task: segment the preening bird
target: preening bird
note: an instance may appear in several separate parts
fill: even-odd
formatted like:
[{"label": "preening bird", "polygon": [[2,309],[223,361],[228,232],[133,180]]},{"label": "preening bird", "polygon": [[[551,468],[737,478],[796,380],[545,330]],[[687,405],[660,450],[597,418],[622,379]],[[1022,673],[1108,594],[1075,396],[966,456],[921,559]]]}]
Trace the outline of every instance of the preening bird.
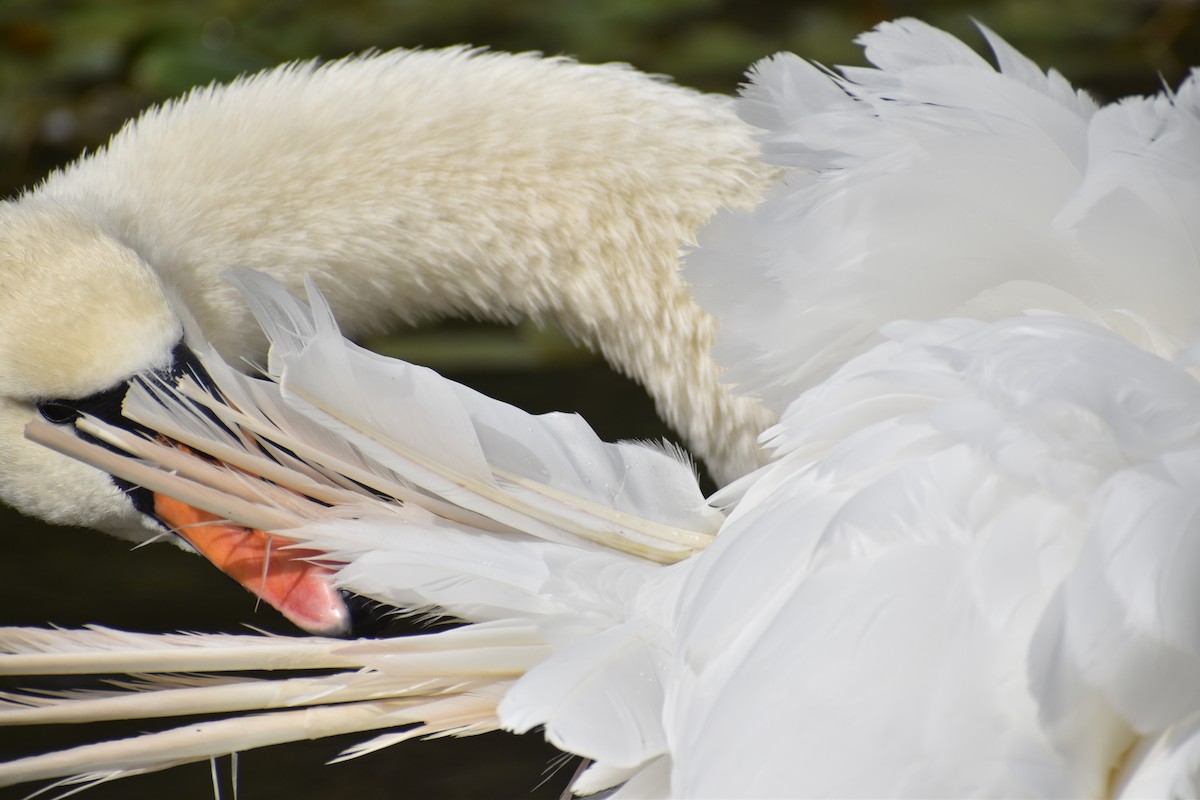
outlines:
[{"label": "preening bird", "polygon": [[[414,725],[367,742],[350,756],[425,734],[543,728],[555,746],[593,761],[572,788],[615,797],[967,796],[1192,796],[1200,793],[1200,605],[1194,577],[1200,564],[1200,386],[1196,376],[1200,275],[1200,83],[1194,73],[1176,90],[1101,107],[985,30],[998,69],[947,33],[904,19],[861,36],[871,67],[830,71],[786,55],[756,65],[738,109],[761,133],[764,160],[784,175],[755,211],[723,211],[702,233],[684,273],[701,305],[720,322],[716,353],[727,378],[781,416],[767,436],[774,460],[703,502],[687,467],[657,448],[600,443],[570,417],[534,418],[406,364],[386,361],[344,342],[315,286],[304,305],[268,279],[243,271],[236,278],[273,345],[265,378],[239,376],[194,332],[187,337],[206,376],[140,381],[125,402],[131,420],[162,438],[149,442],[126,433],[127,423],[82,418],[77,426],[107,450],[43,423],[31,435],[222,519],[275,530],[323,556],[341,585],[398,606],[453,615],[470,623],[445,633],[350,643],[318,638],[150,636],[104,631],[5,630],[3,672],[138,672],[142,685],[105,696],[14,697],[0,716],[12,723],[275,709],[261,713],[0,765],[0,780],[120,775],[306,734]],[[332,671],[263,681],[228,672],[267,667]]]},{"label": "preening bird", "polygon": [[[455,48],[288,65],[221,86],[203,88],[148,112],[122,129],[104,149],[82,158],[16,199],[0,203],[0,500],[51,523],[95,527],[138,541],[187,525],[142,492],[126,492],[107,475],[24,440],[23,427],[41,414],[67,424],[83,410],[115,416],[128,381],[138,373],[183,371],[188,363],[177,309],[187,309],[208,341],[233,363],[263,361],[266,343],[239,297],[219,276],[232,267],[255,268],[299,292],[306,277],[313,278],[351,336],[453,313],[507,321],[527,316],[556,323],[645,385],[663,414],[723,482],[763,462],[755,437],[774,419],[756,401],[729,393],[708,354],[716,325],[690,298],[679,274],[679,252],[719,207],[753,207],[774,170],[761,164],[751,128],[736,117],[729,98],[700,94],[625,68]],[[273,558],[268,570],[244,548],[235,576],[307,630],[333,633],[350,624],[323,571],[309,569],[263,540],[254,546]],[[220,560],[209,544],[193,537],[192,546]]]}]

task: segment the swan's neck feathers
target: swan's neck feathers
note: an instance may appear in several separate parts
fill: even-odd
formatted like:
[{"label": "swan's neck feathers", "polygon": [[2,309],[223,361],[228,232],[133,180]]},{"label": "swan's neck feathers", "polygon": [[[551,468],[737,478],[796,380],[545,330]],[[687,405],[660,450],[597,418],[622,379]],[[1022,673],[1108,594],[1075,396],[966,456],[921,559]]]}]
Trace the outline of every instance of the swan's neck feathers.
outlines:
[{"label": "swan's neck feathers", "polygon": [[148,112],[117,134],[107,147],[52,175],[18,204],[50,199],[95,224],[122,247],[130,248],[182,297],[220,353],[262,359],[266,344],[235,292],[218,277],[234,266],[263,271],[300,293],[304,277],[313,277],[350,337],[454,313],[509,321],[524,316],[557,322],[571,337],[597,347],[612,364],[646,385],[664,415],[724,482],[762,462],[754,439],[773,419],[753,401],[733,398],[708,357],[716,324],[695,306],[678,274],[680,250],[719,207],[753,208],[775,170],[760,163],[751,128],[737,119],[727,98],[699,94],[617,65],[604,66],[452,48],[288,65],[224,85],[203,88]]}]

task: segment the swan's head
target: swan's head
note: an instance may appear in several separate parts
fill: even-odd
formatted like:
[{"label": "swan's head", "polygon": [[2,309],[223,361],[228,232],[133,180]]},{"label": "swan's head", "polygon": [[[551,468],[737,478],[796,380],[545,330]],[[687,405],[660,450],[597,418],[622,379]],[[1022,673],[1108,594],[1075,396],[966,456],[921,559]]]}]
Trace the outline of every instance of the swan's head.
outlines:
[{"label": "swan's head", "polygon": [[[79,414],[90,413],[121,425],[120,404],[131,381],[144,374],[170,375],[195,364],[183,340],[183,325],[155,271],[131,248],[67,206],[27,199],[18,203],[0,202],[0,499],[24,513],[52,523],[94,527],[138,542],[189,525],[182,535],[208,559],[308,631],[326,634],[344,633],[351,627],[348,612],[327,571],[296,560],[265,533],[240,529],[137,487],[121,486],[107,474],[25,439],[25,425],[38,417],[71,429]],[[230,537],[237,537],[238,547],[230,551]]]},{"label": "swan's head", "polygon": [[57,524],[91,526],[136,540],[152,535],[151,526],[109,476],[25,440],[24,427],[46,404],[86,404],[88,399],[116,391],[138,373],[170,367],[174,347],[181,341],[182,327],[154,273],[135,252],[70,210],[54,203],[0,203],[0,498],[20,511]]}]

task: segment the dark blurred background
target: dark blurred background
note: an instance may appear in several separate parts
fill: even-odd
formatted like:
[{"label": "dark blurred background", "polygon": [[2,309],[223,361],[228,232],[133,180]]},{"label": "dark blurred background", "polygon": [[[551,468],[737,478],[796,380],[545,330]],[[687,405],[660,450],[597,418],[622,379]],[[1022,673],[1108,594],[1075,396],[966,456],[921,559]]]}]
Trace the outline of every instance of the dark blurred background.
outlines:
[{"label": "dark blurred background", "polygon": [[[570,54],[589,62],[623,61],[709,91],[734,92],[748,64],[779,50],[790,50],[828,65],[862,63],[852,37],[882,20],[913,14],[981,45],[971,19],[987,24],[1028,55],[1105,100],[1176,84],[1189,65],[1200,63],[1200,10],[1194,2],[1135,0],[827,0],[795,2],[752,0],[346,0],[209,0],[200,2],[0,0],[0,195],[10,196],[85,150],[98,147],[128,116],[194,86],[298,58],[330,58],[364,50],[468,43],[504,50]],[[288,625],[199,560],[165,544],[131,552],[125,544],[91,532],[47,527],[0,508],[0,624],[101,624],[138,630],[239,631],[245,623],[288,634]],[[494,734],[472,740],[406,744],[347,764],[325,767],[322,763],[362,736],[255,751],[239,758],[237,785],[242,799],[557,797],[575,766],[570,763],[539,785],[555,754],[534,735],[519,738]],[[373,340],[371,346],[418,361],[531,411],[578,410],[607,438],[668,437],[641,390],[556,334],[526,324],[508,328],[455,322]],[[205,800],[214,796],[207,763],[102,786],[83,794],[95,800],[171,797],[175,800]],[[153,728],[153,722],[134,725],[0,730],[0,759]],[[231,797],[228,760],[221,762],[224,797]],[[0,789],[0,798],[22,797],[26,790]]]},{"label": "dark blurred background", "polygon": [[221,81],[290,59],[339,56],[372,48],[433,47],[466,42],[503,50],[569,54],[590,62],[625,61],[643,70],[668,74],[682,83],[713,91],[732,92],[751,62],[781,49],[829,64],[861,63],[852,37],[882,20],[913,14],[977,43],[971,18],[992,27],[1029,56],[1106,97],[1155,90],[1160,72],[1168,85],[1177,82],[1200,48],[1200,25],[1195,4],[1184,0],[805,0],[786,2],[755,0],[391,0],[243,0],[70,2],[66,0],[0,0],[0,192],[8,192],[38,178],[48,169],[105,140],[123,120],[149,104],[211,80]]}]

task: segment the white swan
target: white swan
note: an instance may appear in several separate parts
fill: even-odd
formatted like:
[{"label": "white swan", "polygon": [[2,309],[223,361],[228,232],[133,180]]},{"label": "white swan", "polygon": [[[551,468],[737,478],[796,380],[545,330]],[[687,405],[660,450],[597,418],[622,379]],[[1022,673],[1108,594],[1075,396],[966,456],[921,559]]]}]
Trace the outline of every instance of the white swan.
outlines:
[{"label": "white swan", "polygon": [[[251,525],[270,512],[309,521],[294,536],[342,561],[340,581],[388,601],[444,609],[476,623],[447,633],[372,642],[9,630],[0,670],[221,670],[262,666],[345,668],[329,678],[180,686],[167,675],[137,693],[104,699],[33,699],[0,715],[12,723],[170,713],[176,702],[207,712],[283,705],[285,710],[3,765],[0,780],[150,768],[289,736],[298,713],[318,731],[423,723],[364,746],[365,751],[428,732],[543,726],[555,745],[597,761],[574,785],[582,793],[614,788],[613,797],[954,796],[1192,796],[1200,792],[1200,641],[1194,576],[1200,564],[1200,386],[1195,375],[1200,281],[1200,82],[1194,74],[1176,92],[1100,107],[989,34],[999,71],[947,34],[906,19],[862,37],[874,67],[834,75],[787,56],[759,65],[741,113],[765,130],[765,155],[790,173],[755,213],[726,213],[707,230],[687,275],[722,322],[720,347],[736,379],[783,413],[772,435],[776,460],[717,495],[731,509],[710,546],[703,536],[711,524],[683,470],[654,452],[600,444],[560,418],[536,420],[405,365],[390,365],[341,343],[315,293],[315,315],[252,275],[241,278],[274,342],[271,383],[252,384],[203,355],[235,410],[214,404],[186,383],[180,391],[223,416],[223,429],[161,392],[140,389],[133,414],[182,441],[211,439],[210,451],[317,497],[350,489],[338,474],[406,499],[401,507],[361,493],[340,513],[261,484],[239,485],[168,449],[145,451],[169,471],[130,476],[187,491]],[[231,430],[255,430],[314,463],[290,477],[233,441]],[[346,387],[416,385],[394,396],[429,427],[395,426],[383,396]],[[180,481],[170,470],[185,467],[216,494]],[[92,426],[96,434],[121,438],[119,426]],[[318,435],[327,453],[300,453]]]},{"label": "white swan", "polygon": [[[59,524],[92,526],[140,541],[161,531],[103,474],[23,440],[23,426],[43,409],[116,407],[125,381],[138,372],[172,367],[181,330],[172,303],[186,307],[215,346],[229,359],[263,360],[266,342],[221,273],[232,267],[259,268],[298,292],[306,275],[316,279],[350,336],[452,313],[509,320],[525,315],[557,322],[573,337],[596,346],[612,364],[643,382],[665,416],[724,482],[762,461],[755,439],[774,416],[721,388],[708,353],[714,322],[694,305],[678,275],[677,253],[719,206],[753,207],[771,171],[759,163],[749,127],[736,118],[726,98],[698,94],[616,65],[584,66],[567,60],[473,52],[460,48],[290,65],[222,86],[199,89],[130,123],[100,152],[87,156],[0,209],[0,499],[25,513]],[[338,598],[326,596],[315,580],[313,607],[280,609],[313,631],[343,627]]]}]

